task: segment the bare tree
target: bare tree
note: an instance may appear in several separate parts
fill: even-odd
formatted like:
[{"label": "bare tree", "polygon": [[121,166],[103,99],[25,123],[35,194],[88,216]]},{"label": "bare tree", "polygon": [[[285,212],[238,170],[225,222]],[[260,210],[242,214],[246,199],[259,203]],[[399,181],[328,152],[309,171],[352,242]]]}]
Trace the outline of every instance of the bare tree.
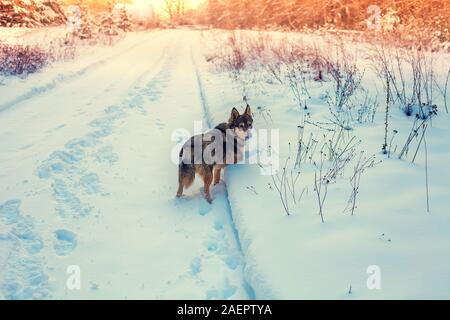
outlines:
[{"label": "bare tree", "polygon": [[165,5],[164,9],[169,18],[171,22],[171,23],[178,22],[179,22],[180,18],[184,16],[185,15],[186,7],[186,0],[164,0]]}]

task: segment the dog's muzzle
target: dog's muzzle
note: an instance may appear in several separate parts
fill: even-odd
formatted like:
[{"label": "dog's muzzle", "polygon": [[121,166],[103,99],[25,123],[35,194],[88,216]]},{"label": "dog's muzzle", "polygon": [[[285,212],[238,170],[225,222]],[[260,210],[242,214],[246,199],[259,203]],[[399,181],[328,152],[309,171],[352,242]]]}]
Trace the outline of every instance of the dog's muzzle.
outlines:
[{"label": "dog's muzzle", "polygon": [[251,139],[252,137],[252,132],[249,130],[247,133],[246,138],[245,136],[245,141],[247,141]]}]

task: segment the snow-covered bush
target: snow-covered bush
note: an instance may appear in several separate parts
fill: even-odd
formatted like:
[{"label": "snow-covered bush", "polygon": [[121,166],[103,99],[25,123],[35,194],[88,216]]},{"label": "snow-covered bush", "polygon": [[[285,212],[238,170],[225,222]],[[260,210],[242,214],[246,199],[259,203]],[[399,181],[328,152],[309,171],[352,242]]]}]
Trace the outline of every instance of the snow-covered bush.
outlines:
[{"label": "snow-covered bush", "polygon": [[46,50],[48,55],[51,62],[57,61],[74,59],[76,57],[77,49],[76,43],[75,43],[73,35],[69,33],[63,37],[55,39],[50,42]]},{"label": "snow-covered bush", "polygon": [[18,76],[24,76],[37,71],[44,67],[49,61],[49,53],[38,47],[34,47],[26,45],[12,45],[0,44],[0,74]]},{"label": "snow-covered bush", "polygon": [[119,10],[119,16],[118,27],[123,31],[130,31],[131,29],[131,21],[130,21],[126,7],[122,6]]},{"label": "snow-covered bush", "polygon": [[362,78],[362,74],[357,67],[353,57],[352,57],[344,50],[343,45],[340,45],[335,55],[329,55],[325,57],[327,74],[329,75],[333,83],[334,89],[330,98],[332,99],[328,102],[339,112],[341,112],[343,108],[347,107],[350,99],[359,88]]},{"label": "snow-covered bush", "polygon": [[17,42],[5,41],[3,44],[0,40],[0,74],[4,76],[19,76],[24,77],[29,74],[34,73],[53,62],[58,61],[62,61],[74,59],[77,53],[77,47],[72,34],[68,33],[63,33],[56,36],[49,37],[49,39],[47,34],[40,42]]},{"label": "snow-covered bush", "polygon": [[[318,81],[322,78],[323,61],[315,48],[308,47],[294,41],[281,41],[275,40],[266,34],[253,37],[234,31],[229,35],[225,41],[217,44],[214,52],[206,57],[207,61],[212,62],[218,71],[227,72],[243,89],[244,95],[247,95],[250,85],[260,82],[277,83],[288,87],[299,106],[306,109],[305,97],[309,97],[308,89],[306,84],[307,78],[313,78]],[[316,75],[311,76],[312,72]]]},{"label": "snow-covered bush", "polygon": [[324,83],[325,96],[330,107],[333,122],[347,128],[352,128],[352,122],[364,122],[373,120],[375,110],[377,105],[374,100],[367,95],[364,100],[359,101],[354,97],[361,84],[363,73],[356,65],[356,59],[346,50],[341,42],[320,48],[316,45],[304,42],[301,38],[284,37],[276,39],[265,34],[251,35],[241,32],[234,31],[224,40],[216,44],[214,51],[206,57],[207,61],[213,63],[217,70],[228,73],[242,88],[243,95],[247,96],[251,86],[261,86],[265,84],[277,84],[287,88],[300,109],[309,110],[308,102],[311,97],[309,87],[315,83]]},{"label": "snow-covered bush", "polygon": [[289,152],[282,168],[271,175],[272,182],[268,184],[269,189],[277,193],[283,209],[288,216],[298,211],[303,198],[311,192],[317,204],[318,214],[322,222],[326,221],[325,203],[329,195],[335,190],[333,186],[343,180],[348,180],[351,186],[351,192],[348,202],[343,210],[353,215],[357,207],[357,198],[359,193],[361,177],[366,170],[378,164],[374,155],[369,156],[360,148],[361,140],[338,125],[324,127],[306,120],[304,125],[298,126],[298,134],[295,153],[291,153],[291,143],[289,143]]},{"label": "snow-covered bush", "polygon": [[[311,73],[310,57],[313,50],[302,42],[284,41],[273,47],[272,46],[272,51],[278,62],[281,66],[280,70],[281,74],[278,76],[282,83],[288,86],[295,100],[300,108],[307,109],[306,99],[310,97],[307,84],[307,78]],[[274,75],[272,68],[268,71]]]},{"label": "snow-covered bush", "polygon": [[437,83],[434,68],[434,58],[433,53],[420,50],[416,48],[412,49],[405,49],[381,44],[383,45],[373,45],[374,51],[373,60],[379,76],[383,84],[389,84],[389,91],[390,101],[402,109],[406,116],[417,116],[423,119],[427,118],[437,107],[435,103],[435,93],[439,90],[434,90]]},{"label": "snow-covered bush", "polygon": [[365,91],[365,97],[363,101],[358,93],[364,91],[361,85],[364,73],[356,64],[356,58],[345,49],[343,43],[338,43],[323,53],[322,59],[325,61],[325,72],[326,78],[332,86],[326,92],[326,101],[330,108],[330,113],[332,118],[332,122],[348,130],[352,129],[354,123],[361,123],[368,122],[373,119],[376,108],[376,104],[369,96],[368,92]]},{"label": "snow-covered bush", "polygon": [[93,38],[94,18],[90,13],[86,5],[80,2],[77,6],[73,6],[74,23],[72,29],[73,35],[81,40],[89,40]]},{"label": "snow-covered bush", "polygon": [[251,75],[248,71],[250,66],[250,54],[248,50],[247,44],[244,40],[242,34],[237,32],[230,32],[224,41],[217,43],[217,47],[213,48],[214,52],[206,56],[206,60],[214,64],[214,66],[218,71],[227,73],[238,86],[241,91],[243,97],[248,97],[248,92],[247,88],[250,81],[249,79]]},{"label": "snow-covered bush", "polygon": [[107,1],[107,6],[105,11],[101,13],[100,18],[100,26],[99,30],[100,34],[104,35],[108,37],[112,37],[118,35],[118,28],[115,19],[113,11],[113,5],[111,1]]}]

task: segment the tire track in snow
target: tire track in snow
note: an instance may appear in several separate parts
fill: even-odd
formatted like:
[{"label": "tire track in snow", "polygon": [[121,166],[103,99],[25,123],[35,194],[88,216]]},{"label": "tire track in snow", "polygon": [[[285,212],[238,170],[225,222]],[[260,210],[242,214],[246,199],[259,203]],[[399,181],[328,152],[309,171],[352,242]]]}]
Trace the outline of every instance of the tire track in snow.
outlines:
[{"label": "tire track in snow", "polygon": [[[252,255],[252,253],[249,249],[249,244],[251,240],[248,236],[245,231],[239,228],[240,222],[239,218],[241,215],[238,202],[233,200],[233,196],[237,191],[230,189],[230,193],[226,189],[226,196],[230,217],[235,235],[239,242],[241,253],[246,264],[244,271],[244,278],[248,287],[251,291],[251,295],[252,299],[257,299],[253,284],[259,287],[259,289],[264,288],[264,296],[273,297],[270,287],[266,284],[266,280],[261,273]],[[196,66],[197,79],[200,90],[200,95],[205,116],[205,121],[210,128],[214,124],[212,115],[208,104],[207,97],[204,87],[200,71],[197,64],[193,52],[192,57],[193,61]]]},{"label": "tire track in snow", "polygon": [[[64,74],[59,74],[54,78],[50,81],[42,85],[37,86],[32,88],[24,93],[6,102],[0,104],[0,113],[15,106],[36,96],[37,95],[45,93],[52,90],[56,88],[60,85],[77,79],[102,66],[106,65],[112,62],[116,59],[134,49],[145,44],[144,42],[140,41],[136,43],[119,52],[113,54],[109,56],[96,61],[78,70],[66,75]],[[162,36],[162,33],[157,33],[152,39]]]},{"label": "tire track in snow", "polygon": [[[127,250],[128,264],[137,265],[150,264],[144,274],[139,268],[133,268],[128,272],[137,280],[132,291],[122,291],[132,295],[159,298],[231,299],[238,298],[242,299],[251,297],[250,291],[242,279],[243,270],[242,256],[229,220],[229,209],[224,195],[225,187],[223,182],[211,190],[216,201],[210,206],[196,190],[191,190],[194,194],[178,201],[174,199],[173,182],[175,166],[166,158],[173,147],[162,134],[168,130],[192,125],[192,121],[202,117],[195,72],[191,58],[186,33],[181,33],[178,39],[171,39],[175,46],[168,55],[168,62],[151,82],[138,89],[146,96],[139,96],[138,104],[144,106],[149,112],[142,111],[146,117],[135,117],[134,127],[127,126],[134,134],[126,134],[132,141],[139,140],[134,148],[122,148],[126,165],[133,163],[142,167],[148,179],[156,179],[154,184],[142,182],[141,171],[130,170],[120,179],[121,184],[139,189],[134,192],[122,191],[120,187],[116,189],[116,194],[125,196],[124,203],[132,202],[134,206],[149,209],[143,216],[132,217],[128,223],[134,226],[127,231],[134,232],[134,237],[146,242],[153,242],[173,246],[165,252],[159,247],[150,252],[139,244],[135,244],[135,250]],[[98,277],[101,288],[111,288],[114,284],[108,283]],[[156,278],[149,276],[163,265],[165,270],[157,274]],[[157,235],[147,236],[139,228],[143,228]],[[119,205],[118,211],[129,210],[129,205]],[[106,289],[96,295],[107,295]],[[115,268],[124,265],[120,260]],[[134,162],[137,157],[146,160]],[[177,250],[183,252],[178,258]],[[139,191],[149,188],[147,192]],[[118,282],[122,276],[118,274]]]},{"label": "tire track in snow", "polygon": [[[233,233],[234,237],[239,249],[241,258],[240,258],[243,263],[243,275],[244,283],[243,285],[246,289],[249,298],[253,300],[256,299],[254,291],[248,281],[246,281],[245,272],[245,255],[242,249],[239,237],[239,234],[233,220],[233,216],[228,196],[228,192],[225,184],[224,184],[223,191],[226,202],[226,208],[228,215],[228,220]],[[204,116],[204,120],[209,128],[213,128],[214,124],[212,118],[208,105],[205,91],[200,72],[194,54],[193,49],[191,44],[191,57],[192,63],[194,67],[197,81],[197,85],[200,99]],[[216,225],[214,228],[216,229]]]}]

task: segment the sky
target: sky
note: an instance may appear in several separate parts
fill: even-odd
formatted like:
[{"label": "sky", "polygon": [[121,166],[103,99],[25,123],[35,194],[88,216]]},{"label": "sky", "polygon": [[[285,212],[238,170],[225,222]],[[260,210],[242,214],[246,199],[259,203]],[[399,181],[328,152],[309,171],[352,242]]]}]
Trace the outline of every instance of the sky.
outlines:
[{"label": "sky", "polygon": [[[148,11],[148,7],[153,7],[157,13],[161,14],[165,12],[164,10],[165,4],[165,0],[123,0],[124,3],[128,3],[133,2],[133,7],[137,10],[141,10],[144,12]],[[186,8],[188,8],[192,6],[196,6],[206,0],[184,0]],[[76,4],[78,0],[64,0],[62,1],[68,4]],[[85,2],[91,2],[104,3],[106,0],[85,0]],[[119,0],[116,2],[121,3],[121,0]]]},{"label": "sky", "polygon": [[[156,13],[158,14],[162,14],[164,15],[166,13],[164,9],[165,5],[165,0],[133,0],[133,2],[131,5],[133,9],[131,10],[140,12],[140,13],[145,15],[145,14],[149,9],[149,7],[153,7]],[[185,2],[185,7],[187,8],[194,7],[201,3],[204,0],[184,0]]]},{"label": "sky", "polygon": [[[133,0],[134,6],[138,8],[140,7],[145,10],[145,9],[149,7],[149,5],[153,6],[158,13],[160,13],[164,12],[165,2],[165,0]],[[196,6],[204,0],[184,0],[185,2],[185,6],[188,8],[192,6]]]},{"label": "sky", "polygon": [[[160,8],[164,7],[165,0],[135,0],[135,2],[153,3],[154,7],[159,9]],[[189,5],[196,6],[203,0],[185,0],[185,3]]]}]

